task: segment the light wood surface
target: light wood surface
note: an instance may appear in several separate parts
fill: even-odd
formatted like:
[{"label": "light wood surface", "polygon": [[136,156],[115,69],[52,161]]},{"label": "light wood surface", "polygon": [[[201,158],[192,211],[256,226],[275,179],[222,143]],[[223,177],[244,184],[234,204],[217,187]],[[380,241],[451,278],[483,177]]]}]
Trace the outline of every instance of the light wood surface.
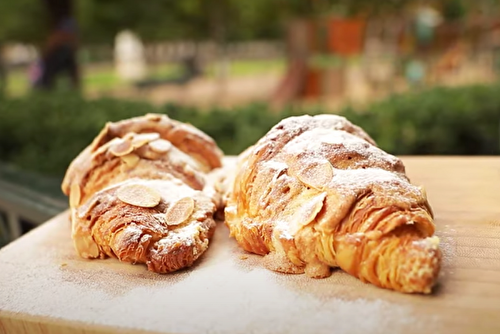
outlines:
[{"label": "light wood surface", "polygon": [[244,254],[228,236],[228,230],[223,224],[219,224],[210,249],[193,268],[175,274],[161,275],[148,272],[144,266],[123,264],[113,259],[88,261],[77,257],[72,246],[67,212],[59,215],[0,251],[0,333],[93,333],[116,332],[213,333],[443,333],[500,333],[500,158],[438,157],[403,157],[408,173],[413,182],[425,186],[436,216],[437,234],[441,239],[444,256],[444,264],[435,293],[429,296],[410,295],[384,290],[365,284],[337,270],[327,279],[316,280],[300,275],[284,275],[262,269],[259,256]]}]

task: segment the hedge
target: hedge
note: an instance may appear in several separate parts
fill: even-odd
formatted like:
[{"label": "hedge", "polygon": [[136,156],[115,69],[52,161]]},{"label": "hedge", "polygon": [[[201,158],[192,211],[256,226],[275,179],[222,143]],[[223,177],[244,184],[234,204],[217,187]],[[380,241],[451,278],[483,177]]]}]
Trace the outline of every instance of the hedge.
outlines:
[{"label": "hedge", "polygon": [[[0,99],[0,162],[13,164],[21,168],[61,178],[71,160],[95,137],[106,121],[114,121],[151,112],[164,113],[175,119],[193,124],[214,138],[226,154],[237,154],[257,140],[282,118],[305,113],[314,114],[326,112],[320,109],[305,111],[297,107],[288,107],[278,112],[272,111],[264,104],[253,104],[235,109],[224,109],[198,110],[194,108],[171,105],[156,107],[144,102],[134,102],[105,98],[94,100],[85,100],[78,96],[69,95],[37,94],[22,98]],[[500,153],[500,84],[485,86],[473,86],[457,88],[439,88],[413,93],[396,95],[361,110],[346,107],[339,112],[355,123],[363,127],[378,143],[381,148],[394,154],[403,155],[437,154],[442,155],[491,155]]]},{"label": "hedge", "polygon": [[436,88],[416,93],[397,95],[372,105],[361,113],[348,109],[343,112],[354,122],[362,126],[377,142],[380,147],[394,154],[403,155],[500,155],[500,85],[495,84],[488,86],[471,86],[456,88]]}]

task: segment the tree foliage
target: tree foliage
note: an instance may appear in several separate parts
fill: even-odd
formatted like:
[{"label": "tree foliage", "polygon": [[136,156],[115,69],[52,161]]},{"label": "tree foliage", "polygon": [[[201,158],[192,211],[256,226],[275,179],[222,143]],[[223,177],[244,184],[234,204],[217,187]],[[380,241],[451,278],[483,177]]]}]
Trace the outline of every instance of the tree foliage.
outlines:
[{"label": "tree foliage", "polygon": [[10,41],[15,41],[38,44],[47,33],[46,20],[46,16],[44,11],[43,4],[40,0],[16,0],[12,1],[0,1],[0,43]]},{"label": "tree foliage", "polygon": [[[334,0],[213,0],[209,1],[199,0],[158,0],[145,2],[132,0],[74,0],[82,42],[99,43],[112,41],[117,32],[123,29],[135,30],[144,40],[207,39],[239,40],[273,38],[278,38],[281,34],[283,23],[290,18],[300,16],[310,16],[328,13],[333,9],[345,6],[352,12],[373,2],[365,0],[346,1]],[[47,16],[42,0],[17,0],[13,1],[0,1],[0,40],[8,39],[29,42],[40,42],[46,34]],[[391,3],[398,0],[387,1]]]},{"label": "tree foliage", "polygon": [[130,29],[135,31],[145,40],[170,40],[187,39],[200,40],[216,38],[221,34],[228,40],[278,37],[280,24],[271,1],[265,0],[214,0],[210,1],[192,0],[157,0],[149,2],[143,2],[128,0],[78,0],[77,11],[83,39],[89,42],[99,42],[110,41],[121,29]]},{"label": "tree foliage", "polygon": [[[415,0],[390,0],[384,1],[362,0],[204,0],[160,0],[148,1],[126,0],[72,0],[75,4],[81,39],[85,43],[111,43],[117,32],[123,29],[135,30],[145,41],[190,39],[195,40],[215,39],[220,40],[239,40],[280,38],[284,23],[292,17],[318,17],[334,13],[341,15],[380,15],[397,12]],[[0,0],[0,41],[12,40],[35,43],[42,41],[47,32],[47,14],[42,0]],[[466,12],[473,8],[482,8],[483,11],[490,12],[490,8],[499,6],[499,0],[464,1],[460,0],[438,0],[431,3],[444,9],[450,16],[457,16],[459,11]]]}]

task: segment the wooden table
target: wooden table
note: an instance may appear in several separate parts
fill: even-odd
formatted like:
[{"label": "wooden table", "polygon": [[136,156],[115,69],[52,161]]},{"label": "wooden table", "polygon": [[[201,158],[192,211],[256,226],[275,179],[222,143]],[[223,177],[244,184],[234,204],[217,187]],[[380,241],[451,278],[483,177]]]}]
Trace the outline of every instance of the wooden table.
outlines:
[{"label": "wooden table", "polygon": [[282,275],[262,269],[259,256],[246,256],[228,236],[228,230],[223,224],[219,225],[209,250],[194,268],[174,274],[159,275],[145,271],[145,266],[122,264],[113,259],[89,261],[78,258],[72,247],[67,211],[63,213],[0,251],[0,333],[60,333],[75,329],[80,333],[126,332],[207,333],[406,333],[500,333],[500,158],[430,157],[404,157],[408,173],[414,182],[425,185],[436,215],[437,235],[441,238],[444,255],[444,264],[437,289],[432,296],[408,295],[380,289],[363,283],[338,270],[328,279],[314,280],[301,275]]}]

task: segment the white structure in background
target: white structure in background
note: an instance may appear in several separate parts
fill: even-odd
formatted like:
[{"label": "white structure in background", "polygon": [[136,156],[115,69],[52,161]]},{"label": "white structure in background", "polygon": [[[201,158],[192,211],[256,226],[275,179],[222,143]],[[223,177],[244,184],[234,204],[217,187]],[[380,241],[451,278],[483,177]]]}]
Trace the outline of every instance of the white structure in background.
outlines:
[{"label": "white structure in background", "polygon": [[415,16],[416,21],[422,24],[433,28],[438,26],[443,22],[443,18],[439,11],[429,6],[424,5],[424,6],[419,7],[416,11]]},{"label": "white structure in background", "polygon": [[144,53],[144,47],[139,37],[129,30],[126,30],[121,32],[116,36],[114,53],[115,67],[118,75],[122,80],[129,81],[135,81],[143,79],[146,73],[146,63]]},{"label": "white structure in background", "polygon": [[23,66],[28,65],[34,62],[39,57],[38,52],[35,46],[28,44],[14,43],[4,45],[3,52],[3,60],[7,66]]}]

